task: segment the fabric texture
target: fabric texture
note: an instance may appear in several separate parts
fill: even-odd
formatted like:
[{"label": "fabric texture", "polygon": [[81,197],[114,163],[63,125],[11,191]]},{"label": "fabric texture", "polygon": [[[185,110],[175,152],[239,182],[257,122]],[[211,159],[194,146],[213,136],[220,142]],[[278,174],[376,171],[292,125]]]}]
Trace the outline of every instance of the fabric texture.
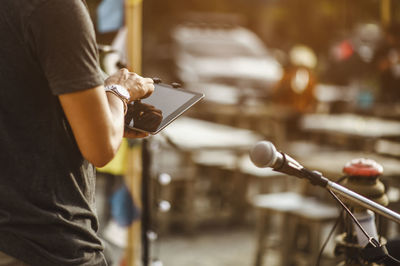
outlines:
[{"label": "fabric texture", "polygon": [[59,102],[57,95],[85,90],[102,84],[103,80],[98,70],[98,57],[93,26],[84,2],[80,0],[2,0],[0,6],[0,167],[0,251],[29,264],[41,266],[52,265],[105,265],[102,243],[96,234],[98,227],[94,204],[95,168],[82,157]]},{"label": "fabric texture", "polygon": [[21,261],[16,259],[13,257],[9,256],[6,254],[2,252],[0,252],[0,266],[27,266],[29,265]]}]

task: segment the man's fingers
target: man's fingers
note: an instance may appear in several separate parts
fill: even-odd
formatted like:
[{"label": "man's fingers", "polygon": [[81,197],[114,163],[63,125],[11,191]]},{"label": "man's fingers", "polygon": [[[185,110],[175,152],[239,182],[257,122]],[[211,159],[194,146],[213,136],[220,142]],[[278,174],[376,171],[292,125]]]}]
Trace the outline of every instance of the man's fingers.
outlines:
[{"label": "man's fingers", "polygon": [[119,71],[121,72],[121,76],[122,80],[127,80],[129,77],[131,72],[129,72],[129,70],[125,68],[123,68]]},{"label": "man's fingers", "polygon": [[143,138],[149,136],[149,133],[142,132],[128,128],[125,128],[124,137],[133,139],[138,138]]},{"label": "man's fingers", "polygon": [[155,89],[153,84],[148,84],[147,87],[147,91],[143,96],[142,98],[146,98],[150,96],[154,91],[154,89]]},{"label": "man's fingers", "polygon": [[121,85],[129,90],[131,96],[131,100],[136,100],[149,97],[153,93],[154,89],[154,81],[150,78],[145,78],[133,72],[131,72],[125,68],[121,68],[118,72],[108,78],[105,83],[106,85],[115,84]]},{"label": "man's fingers", "polygon": [[154,84],[154,83],[153,79],[149,78],[143,78],[143,79],[145,83],[149,83]]}]

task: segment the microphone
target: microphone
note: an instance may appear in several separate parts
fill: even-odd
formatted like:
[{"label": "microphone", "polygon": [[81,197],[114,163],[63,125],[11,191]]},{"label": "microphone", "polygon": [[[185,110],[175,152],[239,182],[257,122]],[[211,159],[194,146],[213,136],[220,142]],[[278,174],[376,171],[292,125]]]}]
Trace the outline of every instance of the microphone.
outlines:
[{"label": "microphone", "polygon": [[317,185],[332,191],[349,200],[375,212],[399,224],[400,224],[400,214],[386,208],[375,202],[344,187],[329,180],[316,171],[311,171],[305,168],[292,158],[284,153],[278,152],[273,144],[267,141],[261,141],[254,146],[250,151],[250,159],[256,166],[261,168],[270,167],[275,171],[302,178],[308,179],[313,185]]},{"label": "microphone", "polygon": [[264,168],[269,167],[275,171],[294,176],[301,178],[305,178],[310,179],[311,183],[315,185],[319,185],[325,187],[327,184],[328,180],[319,173],[315,171],[311,171],[307,169],[300,164],[295,160],[286,154],[281,152],[278,152],[275,147],[271,142],[265,141],[261,141],[256,144],[250,151],[250,158],[254,165],[260,168]]}]

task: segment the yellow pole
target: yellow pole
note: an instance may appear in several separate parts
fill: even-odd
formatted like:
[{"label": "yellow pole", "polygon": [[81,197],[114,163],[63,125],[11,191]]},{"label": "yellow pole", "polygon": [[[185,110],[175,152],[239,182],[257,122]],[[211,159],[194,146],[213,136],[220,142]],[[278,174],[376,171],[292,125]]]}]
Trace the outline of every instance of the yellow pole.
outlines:
[{"label": "yellow pole", "polygon": [[128,63],[132,71],[136,73],[141,74],[142,66],[142,6],[143,0],[126,0],[125,9],[126,7],[126,25],[128,30],[127,47]]},{"label": "yellow pole", "polygon": [[[136,145],[130,148],[127,157],[128,164],[127,171],[125,178],[126,185],[130,191],[137,206],[141,209],[142,205],[141,202],[142,170],[141,149],[141,145]],[[141,240],[141,221],[137,220],[128,228],[127,243],[125,254],[126,266],[137,266],[141,265],[141,255],[142,251]]]},{"label": "yellow pole", "polygon": [[[142,68],[142,0],[125,0],[125,21],[127,29],[127,46],[128,68],[132,71],[138,74],[141,74]],[[128,166],[125,180],[135,202],[140,209],[142,208],[141,193],[142,170],[141,145],[135,145],[131,147],[128,153]],[[126,266],[137,266],[141,265],[141,224],[140,220],[135,222],[129,227],[128,231],[126,253]]]},{"label": "yellow pole", "polygon": [[380,6],[381,14],[381,21],[383,26],[386,27],[390,24],[391,20],[391,0],[381,0],[381,8]]}]

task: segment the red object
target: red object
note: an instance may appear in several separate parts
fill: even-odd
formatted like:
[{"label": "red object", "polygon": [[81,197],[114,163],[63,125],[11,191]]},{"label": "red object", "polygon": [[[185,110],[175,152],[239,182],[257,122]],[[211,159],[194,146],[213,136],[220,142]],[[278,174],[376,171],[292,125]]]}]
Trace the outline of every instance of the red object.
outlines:
[{"label": "red object", "polygon": [[372,159],[358,158],[352,160],[345,165],[343,169],[344,173],[350,176],[359,176],[372,177],[376,177],[382,174],[383,172],[383,167]]},{"label": "red object", "polygon": [[354,54],[354,50],[353,46],[351,42],[347,40],[344,40],[338,45],[337,50],[338,48],[337,54],[337,58],[339,61],[343,61],[348,59]]}]

